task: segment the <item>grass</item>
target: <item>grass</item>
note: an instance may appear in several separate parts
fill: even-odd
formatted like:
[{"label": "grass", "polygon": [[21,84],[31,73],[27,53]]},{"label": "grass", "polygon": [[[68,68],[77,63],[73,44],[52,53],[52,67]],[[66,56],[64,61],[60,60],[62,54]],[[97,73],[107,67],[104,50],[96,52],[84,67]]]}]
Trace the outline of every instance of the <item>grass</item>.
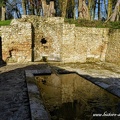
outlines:
[{"label": "grass", "polygon": [[107,22],[107,23],[100,21],[95,20],[93,21],[81,19],[76,20],[72,19],[68,19],[66,17],[64,21],[71,24],[74,24],[79,27],[89,27],[102,28],[107,28],[120,29],[120,21],[116,22]]},{"label": "grass", "polygon": [[3,21],[0,21],[0,26],[3,26],[10,25],[11,20],[7,20]]},{"label": "grass", "polygon": [[[110,22],[104,23],[106,22],[98,21],[96,20],[92,21],[81,19],[73,20],[75,19],[68,19],[66,17],[64,21],[71,24],[74,24],[79,27],[88,27],[103,28],[109,28],[116,29],[120,29],[120,21],[118,22]],[[0,26],[3,26],[10,25],[11,20],[7,20],[3,21],[0,21]]]}]

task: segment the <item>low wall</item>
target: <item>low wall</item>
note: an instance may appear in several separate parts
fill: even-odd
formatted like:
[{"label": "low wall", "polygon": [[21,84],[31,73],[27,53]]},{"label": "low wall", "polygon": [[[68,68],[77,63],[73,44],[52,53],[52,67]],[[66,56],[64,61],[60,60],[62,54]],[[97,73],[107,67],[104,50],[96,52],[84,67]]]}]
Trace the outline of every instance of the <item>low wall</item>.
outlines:
[{"label": "low wall", "polygon": [[[93,28],[81,27],[77,27],[73,24],[64,23],[64,19],[60,17],[53,17],[49,18],[34,16],[23,16],[23,18],[17,20],[13,20],[10,26],[2,27],[1,32],[2,30],[2,44],[3,60],[7,62],[20,62],[37,61],[41,61],[43,57],[45,57],[49,60],[65,62],[82,62],[80,63],[89,62],[96,62],[103,61],[114,62],[119,62],[118,58],[120,57],[119,42],[120,34],[120,30],[111,30],[107,28]],[[45,43],[41,41],[46,41]]]}]

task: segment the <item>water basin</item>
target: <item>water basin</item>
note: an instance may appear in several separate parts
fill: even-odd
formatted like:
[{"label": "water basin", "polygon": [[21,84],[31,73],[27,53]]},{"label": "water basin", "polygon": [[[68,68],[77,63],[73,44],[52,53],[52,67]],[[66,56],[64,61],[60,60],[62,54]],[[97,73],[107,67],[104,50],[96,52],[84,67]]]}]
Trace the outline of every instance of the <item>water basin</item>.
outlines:
[{"label": "water basin", "polygon": [[100,119],[101,117],[106,120],[107,119],[111,120],[109,119],[115,120],[120,119],[120,98],[110,93],[87,80],[75,73],[69,74],[54,74],[54,73],[50,75],[35,75],[34,77],[45,105],[49,112],[52,120],[88,120]]}]

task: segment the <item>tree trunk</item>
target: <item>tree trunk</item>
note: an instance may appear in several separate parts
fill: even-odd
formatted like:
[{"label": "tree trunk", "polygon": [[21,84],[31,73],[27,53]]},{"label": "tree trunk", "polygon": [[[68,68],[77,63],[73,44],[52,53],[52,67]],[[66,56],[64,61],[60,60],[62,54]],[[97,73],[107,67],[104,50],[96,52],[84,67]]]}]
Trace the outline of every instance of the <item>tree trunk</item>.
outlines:
[{"label": "tree trunk", "polygon": [[65,17],[66,15],[67,2],[69,0],[64,0],[62,3],[62,17]]},{"label": "tree trunk", "polygon": [[34,6],[34,0],[30,0],[30,11],[32,15],[35,15]]},{"label": "tree trunk", "polygon": [[88,0],[88,10],[90,14],[90,21],[92,18],[92,0]]},{"label": "tree trunk", "polygon": [[117,2],[114,9],[113,13],[111,15],[105,22],[108,22],[109,20],[113,22],[115,21],[119,21],[120,19],[120,0],[117,0]]},{"label": "tree trunk", "polygon": [[93,18],[95,18],[96,6],[97,2],[95,0],[94,7],[94,11]]},{"label": "tree trunk", "polygon": [[85,0],[79,0],[79,8],[78,6],[79,14],[79,18],[82,19],[90,20],[90,16],[88,8],[86,4]]},{"label": "tree trunk", "polygon": [[49,9],[50,13],[50,17],[54,17],[55,15],[54,2],[55,1],[50,1]]},{"label": "tree trunk", "polygon": [[61,12],[61,16],[63,17],[67,16],[66,15],[67,2],[69,0],[59,0],[59,5]]},{"label": "tree trunk", "polygon": [[2,10],[1,15],[1,19],[2,21],[5,20],[6,14],[6,10],[5,6],[2,6],[2,8],[1,12]]},{"label": "tree trunk", "polygon": [[42,6],[43,16],[47,16],[47,9],[48,11],[47,5],[45,0],[42,0]]},{"label": "tree trunk", "polygon": [[37,15],[41,15],[40,10],[42,9],[41,6],[42,6],[41,3],[42,5],[41,0],[38,0],[37,3]]},{"label": "tree trunk", "polygon": [[120,0],[118,0],[115,6],[114,11],[110,20],[111,21],[119,21],[120,17]]},{"label": "tree trunk", "polygon": [[25,0],[22,0],[22,3],[23,15],[26,15],[26,7]]},{"label": "tree trunk", "polygon": [[95,1],[93,0],[89,0],[88,3],[89,1],[88,8],[90,16],[90,20],[94,20],[95,15],[94,17],[95,11]]},{"label": "tree trunk", "polygon": [[107,15],[108,13],[106,5],[106,0],[104,0],[104,4],[105,12]]},{"label": "tree trunk", "polygon": [[100,20],[100,15],[101,17],[100,12],[101,14],[100,4],[100,0],[98,0],[98,20]]},{"label": "tree trunk", "polygon": [[66,17],[69,18],[74,18],[75,12],[74,14],[75,8],[74,10],[75,6],[75,1],[73,0],[69,0],[67,3],[66,13]]},{"label": "tree trunk", "polygon": [[112,0],[108,0],[108,18],[109,18],[112,12]]}]

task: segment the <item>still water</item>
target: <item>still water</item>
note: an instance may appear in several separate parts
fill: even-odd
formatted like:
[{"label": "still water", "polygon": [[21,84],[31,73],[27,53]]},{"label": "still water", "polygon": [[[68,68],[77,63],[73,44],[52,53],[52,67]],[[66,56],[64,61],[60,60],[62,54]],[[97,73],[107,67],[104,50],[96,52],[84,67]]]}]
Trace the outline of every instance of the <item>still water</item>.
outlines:
[{"label": "still water", "polygon": [[[115,120],[120,119],[120,98],[119,98],[115,96],[103,89],[99,87],[85,79],[76,74],[51,74],[52,75],[47,75],[35,76],[35,79],[38,86],[44,102],[51,116],[51,119],[54,120],[95,120],[99,119],[106,120]],[[96,118],[96,114],[100,116]]]}]

